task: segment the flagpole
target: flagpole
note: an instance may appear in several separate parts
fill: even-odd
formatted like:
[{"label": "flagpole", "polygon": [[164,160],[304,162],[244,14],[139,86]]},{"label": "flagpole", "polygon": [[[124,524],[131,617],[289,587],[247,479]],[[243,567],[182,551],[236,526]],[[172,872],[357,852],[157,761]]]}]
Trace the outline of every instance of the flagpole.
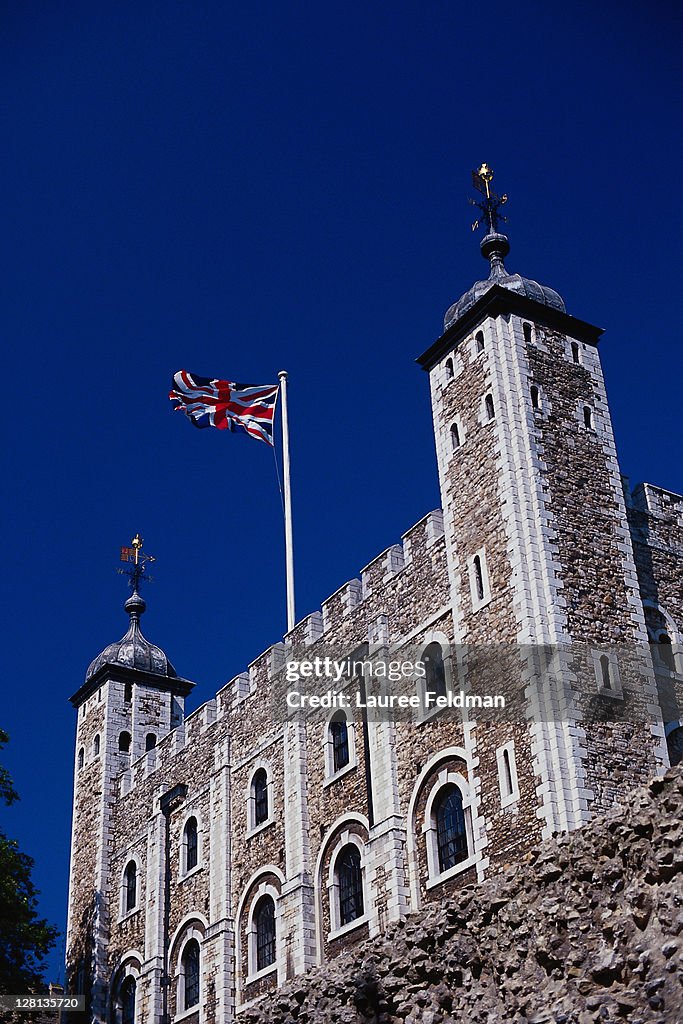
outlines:
[{"label": "flagpole", "polygon": [[283,456],[284,493],[285,543],[286,567],[287,615],[287,628],[288,632],[292,630],[296,622],[295,607],[294,581],[293,545],[291,498],[288,413],[287,394],[288,372],[281,369],[279,373],[282,410]]}]

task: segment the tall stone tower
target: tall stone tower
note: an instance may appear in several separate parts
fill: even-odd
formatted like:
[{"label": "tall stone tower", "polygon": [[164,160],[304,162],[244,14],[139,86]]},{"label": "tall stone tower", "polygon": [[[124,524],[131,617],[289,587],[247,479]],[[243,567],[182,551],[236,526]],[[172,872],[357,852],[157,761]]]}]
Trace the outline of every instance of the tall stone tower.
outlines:
[{"label": "tall stone tower", "polygon": [[[132,574],[133,592],[123,606],[129,617],[129,627],[122,639],[107,646],[88,668],[84,683],[70,699],[77,712],[76,752],[67,937],[67,981],[71,992],[84,993],[92,1019],[105,1021],[108,1013],[109,971],[107,958],[111,922],[122,916],[119,907],[111,905],[112,810],[131,763],[145,756],[149,770],[154,767],[157,743],[183,720],[184,700],[194,684],[179,677],[163,651],[146,640],[140,629],[140,618],[146,606],[137,589],[141,573]],[[113,888],[123,894],[124,878]],[[158,895],[158,886],[149,888]]]},{"label": "tall stone tower", "polygon": [[[539,660],[554,661],[556,678],[534,687],[534,710],[527,709],[533,728],[519,727],[515,742],[518,760],[528,759],[533,769],[543,835],[580,825],[593,810],[610,806],[616,791],[652,774],[666,761],[664,732],[647,645],[647,633],[598,346],[601,330],[569,314],[559,293],[506,269],[504,261],[510,250],[508,238],[498,230],[502,200],[491,191],[492,171],[485,164],[472,176],[484,199],[479,205],[486,230],[480,249],[489,266],[488,278],[477,282],[446,311],[443,334],[418,360],[429,371],[456,644],[499,646],[499,659],[516,658],[520,681],[539,673]],[[496,743],[490,727],[485,737],[474,728],[481,778],[496,779],[495,764],[485,763]],[[573,682],[579,657],[584,680],[594,670],[591,700]],[[624,702],[629,704],[628,722],[618,727],[608,723]]]}]

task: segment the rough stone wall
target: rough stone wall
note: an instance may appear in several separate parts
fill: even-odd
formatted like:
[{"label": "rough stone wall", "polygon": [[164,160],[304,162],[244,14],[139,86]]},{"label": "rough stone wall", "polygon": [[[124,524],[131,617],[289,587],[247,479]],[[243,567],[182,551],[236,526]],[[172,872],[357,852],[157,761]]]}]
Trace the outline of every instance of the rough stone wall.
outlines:
[{"label": "rough stone wall", "polygon": [[394,924],[383,935],[288,984],[243,1014],[244,1024],[313,1024],[377,1022],[381,1024],[439,1024],[458,1021],[506,1024],[586,1024],[622,1021],[626,1024],[669,1024],[683,1018],[683,772],[676,768],[591,825],[532,849],[523,860],[477,886],[468,886],[442,903]]}]

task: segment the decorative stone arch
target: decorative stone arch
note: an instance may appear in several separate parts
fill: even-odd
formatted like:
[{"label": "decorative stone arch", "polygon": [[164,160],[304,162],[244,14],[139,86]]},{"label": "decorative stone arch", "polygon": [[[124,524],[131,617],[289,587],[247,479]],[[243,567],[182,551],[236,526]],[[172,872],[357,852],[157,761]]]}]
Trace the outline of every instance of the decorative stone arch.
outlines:
[{"label": "decorative stone arch", "polygon": [[[141,881],[143,877],[141,858],[136,852],[126,853],[122,871],[121,869],[119,884],[119,921],[138,911],[143,904],[141,897]],[[134,863],[136,868],[136,901],[134,906],[130,910],[126,909],[127,897],[127,876],[128,868],[131,863]]]},{"label": "decorative stone arch", "polygon": [[[420,772],[414,784],[407,812],[407,859],[412,908],[416,910],[422,906],[421,879],[427,889],[431,881],[435,885],[476,865],[478,876],[483,869],[483,857],[481,851],[484,826],[479,814],[472,763],[467,751],[463,747],[453,746],[443,749],[432,756]],[[434,864],[438,865],[438,858],[434,861],[434,851],[430,854],[431,827],[429,817],[438,794],[452,780],[458,787],[462,783],[463,808],[466,812],[466,827],[468,831],[468,849],[472,852],[467,863],[458,864],[452,873],[431,873],[430,869]],[[424,843],[424,858],[419,846]]]},{"label": "decorative stone arch", "polygon": [[[180,833],[180,840],[178,852],[178,864],[179,876],[181,880],[201,868],[203,864],[204,854],[204,833],[201,812],[197,809],[188,807],[181,824]],[[197,862],[196,866],[188,870],[187,867],[187,836],[186,831],[188,823],[193,817],[196,821],[197,825]]]},{"label": "decorative stone arch", "polygon": [[[452,653],[453,649],[452,642],[443,631],[431,630],[425,633],[417,650],[416,661],[422,662],[427,649],[431,644],[436,643],[440,645],[442,654],[446,692],[453,690],[454,677]],[[420,699],[419,714],[424,718],[436,712],[437,708],[427,709],[425,695],[427,691],[427,676],[417,678],[418,695]]]},{"label": "decorative stone arch", "polygon": [[[330,712],[324,723],[322,733],[322,745],[325,769],[324,786],[328,785],[357,766],[356,724],[350,708],[338,708]],[[334,748],[332,732],[332,722],[341,718],[345,719],[347,730],[348,752],[348,763],[336,771],[334,765]]]},{"label": "decorative stone arch", "polygon": [[[286,880],[282,871],[275,864],[268,864],[258,869],[248,880],[245,885],[237,907],[235,940],[236,944],[236,962],[235,978],[237,1001],[238,1005],[245,1001],[245,991],[248,986],[272,974],[279,985],[286,977],[286,960],[284,944],[281,940],[281,893]],[[275,963],[259,972],[255,969],[256,961],[254,913],[257,903],[264,894],[274,899],[275,909],[276,952]]]},{"label": "decorative stone arch", "polygon": [[[245,800],[247,812],[247,838],[272,824],[274,820],[274,788],[273,769],[271,763],[261,758],[257,758],[253,763],[249,776],[245,794]],[[263,822],[256,824],[256,803],[253,789],[255,776],[260,769],[266,773],[267,787],[268,815]]]},{"label": "decorative stone arch", "polygon": [[[330,828],[316,858],[314,893],[315,899],[316,931],[318,938],[318,961],[323,963],[326,940],[334,940],[355,929],[368,924],[370,906],[368,876],[368,858],[367,845],[369,833],[369,823],[367,817],[359,813],[349,812],[336,819]],[[335,867],[336,861],[343,848],[350,844],[357,845],[361,854],[361,868],[363,883],[364,911],[363,916],[340,928],[339,921]]]},{"label": "decorative stone arch", "polygon": [[[647,632],[654,654],[656,647],[660,642],[660,638],[664,635],[668,636],[671,642],[671,653],[676,672],[681,672],[682,668],[683,654],[681,653],[683,646],[683,636],[674,619],[662,605],[646,598],[643,602]],[[653,614],[658,615],[663,622],[658,626],[648,621],[648,612],[652,613],[649,617],[652,621]],[[660,659],[658,664],[662,664],[664,660]]]},{"label": "decorative stone arch", "polygon": [[[425,838],[428,869],[427,887],[431,887],[467,870],[475,862],[474,841],[471,810],[473,802],[472,788],[466,778],[459,772],[443,767],[434,780],[430,781],[422,828],[422,833]],[[435,805],[445,790],[453,786],[459,790],[464,814],[467,846],[467,858],[442,872],[439,864]]]},{"label": "decorative stone arch", "polygon": [[169,973],[173,983],[170,989],[173,1005],[169,1009],[171,1017],[176,1017],[186,1011],[184,1003],[184,985],[185,977],[184,956],[188,943],[192,940],[196,940],[198,944],[200,953],[199,960],[199,1001],[196,1007],[200,1020],[203,1020],[204,985],[203,980],[204,966],[203,945],[208,925],[206,918],[198,912],[194,912],[185,916],[176,929],[169,945]]},{"label": "decorative stone arch", "polygon": [[127,978],[131,978],[135,981],[136,993],[136,1004],[139,993],[139,983],[143,958],[142,954],[137,949],[131,949],[122,954],[117,965],[111,973],[109,988],[109,1016],[110,1024],[122,1024],[123,1015],[122,1010],[121,996],[122,988]]}]

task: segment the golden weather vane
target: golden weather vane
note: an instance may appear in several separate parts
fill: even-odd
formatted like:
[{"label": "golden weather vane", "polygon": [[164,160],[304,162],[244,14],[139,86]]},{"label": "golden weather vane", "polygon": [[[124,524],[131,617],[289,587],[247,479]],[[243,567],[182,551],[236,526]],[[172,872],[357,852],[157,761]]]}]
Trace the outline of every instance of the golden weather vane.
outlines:
[{"label": "golden weather vane", "polygon": [[484,202],[469,198],[470,205],[476,206],[481,212],[484,218],[479,218],[472,223],[472,231],[475,231],[484,220],[490,234],[497,232],[499,223],[507,220],[498,210],[507,202],[508,197],[506,193],[499,197],[491,190],[490,185],[494,175],[492,170],[485,162],[477,170],[472,170],[472,181],[474,186],[484,197]]},{"label": "golden weather vane", "polygon": [[129,576],[131,583],[131,589],[136,590],[143,575],[147,581],[151,581],[151,577],[145,575],[145,568],[146,564],[155,560],[154,556],[144,553],[143,548],[144,541],[140,534],[136,533],[131,542],[131,546],[122,546],[120,549],[120,561],[128,563],[133,563],[134,569],[118,569],[119,573]]}]

